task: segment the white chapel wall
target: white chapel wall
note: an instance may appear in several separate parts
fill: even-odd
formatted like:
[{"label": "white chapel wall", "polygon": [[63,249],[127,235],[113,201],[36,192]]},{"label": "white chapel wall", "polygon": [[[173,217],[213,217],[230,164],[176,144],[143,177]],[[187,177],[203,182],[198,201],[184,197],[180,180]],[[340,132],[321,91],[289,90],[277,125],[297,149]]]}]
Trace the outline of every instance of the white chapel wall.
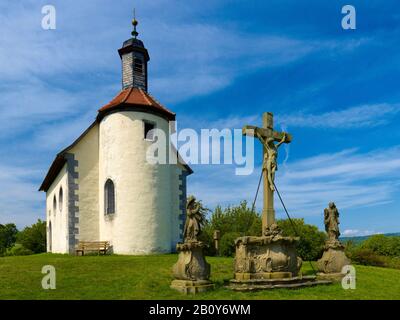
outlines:
[{"label": "white chapel wall", "polygon": [[[68,253],[68,181],[67,164],[65,164],[48,190],[46,194],[46,214],[47,236],[47,251],[55,253]],[[62,188],[62,202],[60,204],[60,189]],[[53,204],[54,196],[56,200],[56,209]],[[51,225],[51,233],[50,230],[50,223]]]},{"label": "white chapel wall", "polygon": [[99,183],[99,152],[99,127],[97,123],[95,126],[91,128],[79,142],[68,151],[69,152],[74,154],[74,158],[78,164],[75,169],[78,173],[78,179],[75,180],[78,184],[78,191],[77,189],[78,200],[76,204],[79,209],[79,225],[78,223],[79,234],[77,238],[81,241],[98,241],[99,240],[99,191],[98,187]]},{"label": "white chapel wall", "polygon": [[[164,252],[170,252],[174,237],[171,227],[171,217],[173,208],[172,203],[171,188],[175,189],[175,185],[171,181],[171,170],[175,170],[175,166],[167,165],[152,165],[146,162],[145,156],[147,148],[152,142],[144,140],[143,120],[155,123],[157,128],[161,129],[168,133],[168,122],[160,117],[147,113],[126,111],[109,114],[100,122],[99,137],[99,198],[100,210],[99,214],[100,230],[100,240],[110,240],[114,253],[123,254],[144,254]],[[115,186],[116,214],[104,215],[104,185],[107,179],[111,179]]]}]

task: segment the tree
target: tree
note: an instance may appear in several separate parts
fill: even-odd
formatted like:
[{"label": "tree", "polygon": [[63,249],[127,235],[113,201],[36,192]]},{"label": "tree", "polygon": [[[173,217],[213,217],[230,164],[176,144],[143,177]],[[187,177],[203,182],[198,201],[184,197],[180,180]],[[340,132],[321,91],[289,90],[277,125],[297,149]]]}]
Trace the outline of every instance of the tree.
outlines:
[{"label": "tree", "polygon": [[368,249],[380,255],[386,256],[390,256],[394,257],[396,256],[400,256],[400,237],[387,236],[380,234],[374,235],[370,237],[363,242],[361,246],[364,249]]},{"label": "tree", "polygon": [[285,236],[296,236],[300,237],[297,249],[299,256],[305,261],[314,261],[320,258],[322,254],[324,245],[326,238],[326,234],[318,229],[316,226],[307,224],[304,223],[304,219],[292,219],[293,226],[289,219],[276,220],[278,225],[282,230],[282,234]]},{"label": "tree", "polygon": [[25,248],[30,250],[35,253],[40,253],[46,251],[46,222],[38,219],[37,223],[34,224],[29,227],[27,227],[17,235],[17,242],[21,244]]},{"label": "tree", "polygon": [[220,242],[220,255],[223,256],[227,256],[231,257],[234,256],[235,252],[235,240],[240,237],[240,233],[236,232],[228,232],[223,235],[222,236]]},{"label": "tree", "polygon": [[14,245],[16,241],[18,232],[16,225],[12,223],[4,225],[0,224],[0,255],[2,255],[6,250]]},{"label": "tree", "polygon": [[[261,235],[261,220],[260,216],[249,208],[246,201],[242,201],[238,206],[229,206],[226,208],[222,209],[221,206],[217,206],[212,213],[210,218],[206,222],[204,226],[202,235],[200,236],[200,240],[206,243],[209,247],[204,251],[208,255],[214,255],[216,254],[214,246],[213,234],[215,230],[219,230],[221,235],[220,244],[220,251],[221,255],[231,255],[234,245],[234,238],[247,235]],[[252,233],[258,231],[260,234]]]}]

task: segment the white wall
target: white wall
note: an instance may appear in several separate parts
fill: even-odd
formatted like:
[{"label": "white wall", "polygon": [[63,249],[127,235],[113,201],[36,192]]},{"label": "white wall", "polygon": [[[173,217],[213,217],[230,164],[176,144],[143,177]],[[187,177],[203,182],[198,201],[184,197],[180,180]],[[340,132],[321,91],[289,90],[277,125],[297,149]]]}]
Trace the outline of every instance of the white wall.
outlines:
[{"label": "white wall", "polygon": [[[177,170],[175,165],[152,165],[146,162],[145,156],[147,147],[152,143],[144,139],[143,119],[156,123],[156,127],[168,133],[168,123],[165,119],[146,113],[125,111],[107,115],[100,123],[99,138],[99,198],[100,210],[99,214],[100,230],[100,240],[110,240],[115,253],[122,254],[146,254],[158,252],[170,252],[174,236],[171,226],[172,216],[172,211],[176,214],[172,204],[171,188],[175,189],[176,185],[171,178],[171,170]],[[116,213],[112,215],[104,215],[104,184],[108,178],[112,179],[115,185],[116,205]]]},{"label": "white wall", "polygon": [[[68,253],[68,194],[67,165],[66,163],[46,193],[46,206],[47,240],[47,251],[55,253]],[[59,192],[61,187],[63,190],[63,201],[60,209]],[[56,211],[53,207],[53,203],[54,195],[56,198]],[[50,226],[51,221],[52,237],[49,236]]]},{"label": "white wall", "polygon": [[78,200],[76,204],[79,209],[79,234],[77,238],[82,241],[99,241],[99,165],[99,134],[98,123],[86,133],[86,135],[75,145],[68,152],[74,154],[74,158],[78,161],[78,165],[75,169],[78,173],[78,178],[74,181],[78,183],[79,187],[76,193],[78,196]]}]

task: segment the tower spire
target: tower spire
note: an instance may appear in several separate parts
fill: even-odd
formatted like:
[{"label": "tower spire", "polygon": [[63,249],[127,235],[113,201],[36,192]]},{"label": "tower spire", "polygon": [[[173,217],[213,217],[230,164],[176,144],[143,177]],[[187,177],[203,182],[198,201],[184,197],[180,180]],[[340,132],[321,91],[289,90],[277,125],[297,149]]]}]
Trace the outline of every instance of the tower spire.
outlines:
[{"label": "tower spire", "polygon": [[132,26],[133,24],[134,29],[131,33],[134,38],[137,39],[138,34],[139,34],[136,29],[137,25],[138,25],[138,21],[136,19],[135,8],[133,14],[134,17],[132,21]]},{"label": "tower spire", "polygon": [[134,87],[135,88],[139,88],[147,92],[147,86],[148,82],[147,79],[148,75],[147,70],[147,64],[150,58],[147,50],[141,40],[137,38],[138,34],[139,34],[136,29],[138,22],[136,19],[136,13],[134,9],[132,23],[133,27],[133,31],[131,33],[132,37],[124,42],[122,46],[118,51],[122,61],[122,88],[125,89]]}]

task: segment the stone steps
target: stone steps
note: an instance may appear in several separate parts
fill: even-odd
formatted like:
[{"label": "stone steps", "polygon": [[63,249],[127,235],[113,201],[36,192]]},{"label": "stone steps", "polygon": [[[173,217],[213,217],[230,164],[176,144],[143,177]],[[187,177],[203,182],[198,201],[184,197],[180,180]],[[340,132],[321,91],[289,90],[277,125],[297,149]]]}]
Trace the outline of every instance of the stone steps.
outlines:
[{"label": "stone steps", "polygon": [[309,287],[319,285],[327,285],[332,283],[332,281],[326,280],[317,280],[315,276],[302,276],[298,277],[287,278],[277,279],[258,279],[242,280],[238,280],[232,279],[227,287],[232,290],[237,291],[250,291],[265,290],[281,288],[286,288],[293,289],[305,287]]}]

